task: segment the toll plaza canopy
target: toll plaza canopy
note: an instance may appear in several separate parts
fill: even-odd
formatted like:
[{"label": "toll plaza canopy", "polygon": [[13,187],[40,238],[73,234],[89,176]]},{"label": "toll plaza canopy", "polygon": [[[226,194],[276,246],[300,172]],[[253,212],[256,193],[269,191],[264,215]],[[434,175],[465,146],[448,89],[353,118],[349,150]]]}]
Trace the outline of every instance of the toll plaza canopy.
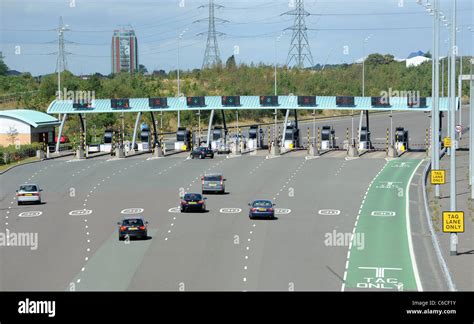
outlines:
[{"label": "toll plaza canopy", "polygon": [[[410,105],[406,97],[390,97],[388,104],[379,105],[374,103],[374,98],[382,97],[346,97],[349,101],[339,101],[341,97],[331,96],[293,96],[233,96],[223,97],[219,96],[187,97],[147,98],[107,99],[94,99],[86,106],[76,106],[72,100],[54,100],[49,106],[47,112],[51,114],[77,114],[123,112],[139,113],[138,112],[201,110],[244,110],[267,109],[336,110],[370,110],[421,111],[431,111],[432,101],[430,97],[422,98],[423,105]],[[449,98],[444,97],[439,99],[439,111],[447,111],[449,106]],[[232,98],[238,100],[238,104],[228,105],[224,103],[224,98]],[[314,98],[309,103],[300,100],[310,97]],[[456,108],[459,108],[459,98],[456,98]],[[157,98],[158,106],[151,103]],[[190,102],[190,98],[199,100]],[[116,105],[117,99],[121,104]],[[114,108],[112,103],[116,99]]]}]

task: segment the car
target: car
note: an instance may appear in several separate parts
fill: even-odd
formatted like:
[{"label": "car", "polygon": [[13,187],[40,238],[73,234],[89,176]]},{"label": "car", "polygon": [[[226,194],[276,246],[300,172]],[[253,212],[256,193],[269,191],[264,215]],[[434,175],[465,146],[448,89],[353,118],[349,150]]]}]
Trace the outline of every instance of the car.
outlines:
[{"label": "car", "polygon": [[249,218],[251,219],[260,218],[265,218],[274,219],[275,217],[275,211],[273,207],[276,205],[269,200],[256,200],[251,203],[247,204],[250,206],[249,214]]},{"label": "car", "polygon": [[202,193],[211,193],[209,192],[225,194],[225,186],[224,182],[226,181],[222,174],[207,174],[201,177],[202,185]]},{"label": "car", "polygon": [[16,192],[18,206],[24,203],[36,203],[41,204],[42,202],[41,197],[41,193],[43,190],[39,188],[39,186],[35,184],[22,184]]},{"label": "car", "polygon": [[181,212],[195,211],[199,211],[203,212],[206,211],[206,207],[205,200],[208,199],[204,197],[200,194],[198,193],[187,193],[181,198],[181,202],[180,207]]},{"label": "car", "polygon": [[212,160],[214,157],[214,153],[211,148],[201,146],[197,148],[192,151],[191,152],[190,156],[192,159],[197,158],[204,159],[207,157],[211,158]]},{"label": "car", "polygon": [[123,217],[122,221],[117,223],[118,227],[119,225],[118,231],[119,241],[124,240],[127,236],[130,238],[134,237],[143,239],[148,237],[147,232],[147,228],[148,222],[144,220],[141,216],[128,216],[124,218]]}]

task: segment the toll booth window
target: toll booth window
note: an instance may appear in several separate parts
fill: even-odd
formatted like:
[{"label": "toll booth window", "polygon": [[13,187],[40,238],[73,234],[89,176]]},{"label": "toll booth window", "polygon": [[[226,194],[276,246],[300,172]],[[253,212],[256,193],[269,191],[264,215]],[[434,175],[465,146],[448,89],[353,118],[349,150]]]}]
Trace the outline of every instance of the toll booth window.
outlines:
[{"label": "toll booth window", "polygon": [[287,130],[286,129],[285,135],[285,139],[288,140],[292,140],[293,138],[293,130],[291,129]]},{"label": "toll booth window", "polygon": [[112,142],[112,133],[108,133],[108,132],[104,134],[104,143],[108,144]]}]

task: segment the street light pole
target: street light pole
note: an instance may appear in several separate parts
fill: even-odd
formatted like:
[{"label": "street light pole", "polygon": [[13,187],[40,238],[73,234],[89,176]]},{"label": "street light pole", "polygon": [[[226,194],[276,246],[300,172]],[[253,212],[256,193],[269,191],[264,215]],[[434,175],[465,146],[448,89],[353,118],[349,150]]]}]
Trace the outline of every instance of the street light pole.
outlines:
[{"label": "street light pole", "polygon": [[[453,7],[451,32],[452,36],[451,41],[451,49],[450,49],[452,57],[451,62],[451,71],[450,112],[451,115],[450,120],[450,136],[452,141],[450,161],[451,162],[450,169],[450,209],[453,213],[457,209],[456,190],[456,152],[455,129],[455,122],[456,102],[455,87],[456,57],[457,53],[456,38],[456,8],[457,0],[453,0]],[[458,238],[456,233],[451,233],[450,238],[450,255],[457,255]]]},{"label": "street light pole", "polygon": [[474,156],[474,131],[473,127],[474,123],[474,80],[473,76],[474,70],[474,58],[471,58],[470,63],[471,63],[470,68],[470,115],[469,148],[470,167],[469,169],[470,175],[469,180],[470,178],[471,192],[471,200],[474,200]]},{"label": "street light pole", "polygon": [[[284,34],[284,32],[282,32],[275,40],[275,45],[274,50],[275,48],[274,65],[274,95],[277,96],[277,48],[277,44],[280,40],[281,38]],[[273,141],[275,146],[277,146],[277,142],[276,144],[277,138],[277,110],[275,107],[274,114],[274,137]]]},{"label": "street light pole", "polygon": [[[180,84],[180,41],[183,37],[184,33],[188,30],[186,29],[180,33],[178,37],[177,48],[177,86],[178,90],[177,97],[179,98],[181,97]],[[177,115],[178,120],[177,122],[177,126],[180,127],[181,126],[180,119],[180,110],[178,110]]]},{"label": "street light pole", "polygon": [[473,127],[474,123],[474,80],[473,76],[474,70],[474,58],[471,58],[470,63],[471,63],[470,72],[470,123],[469,140],[470,138],[469,145],[469,150],[470,166],[469,170],[470,174],[471,196],[471,200],[474,200],[474,156],[474,131]]},{"label": "street light pole", "polygon": [[[440,126],[439,99],[439,51],[440,29],[440,0],[435,0],[435,6],[434,19],[435,23],[434,28],[434,51],[432,59],[434,63],[434,95],[432,98],[433,103],[432,106],[432,111],[433,127],[434,129],[432,133],[432,150],[434,160],[432,166],[435,170],[439,170],[440,150],[440,142],[439,144],[440,136],[439,132]],[[440,186],[435,184],[435,197],[440,197]]]}]

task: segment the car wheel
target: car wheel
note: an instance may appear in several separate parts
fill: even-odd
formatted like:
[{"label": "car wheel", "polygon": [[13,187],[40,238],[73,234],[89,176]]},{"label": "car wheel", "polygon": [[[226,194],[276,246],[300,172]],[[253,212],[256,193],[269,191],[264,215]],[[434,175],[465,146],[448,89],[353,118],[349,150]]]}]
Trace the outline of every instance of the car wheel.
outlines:
[{"label": "car wheel", "polygon": [[42,201],[41,198],[38,202],[38,204],[42,204]]},{"label": "car wheel", "polygon": [[124,239],[124,237],[120,235],[119,236],[119,241],[123,241]]}]

